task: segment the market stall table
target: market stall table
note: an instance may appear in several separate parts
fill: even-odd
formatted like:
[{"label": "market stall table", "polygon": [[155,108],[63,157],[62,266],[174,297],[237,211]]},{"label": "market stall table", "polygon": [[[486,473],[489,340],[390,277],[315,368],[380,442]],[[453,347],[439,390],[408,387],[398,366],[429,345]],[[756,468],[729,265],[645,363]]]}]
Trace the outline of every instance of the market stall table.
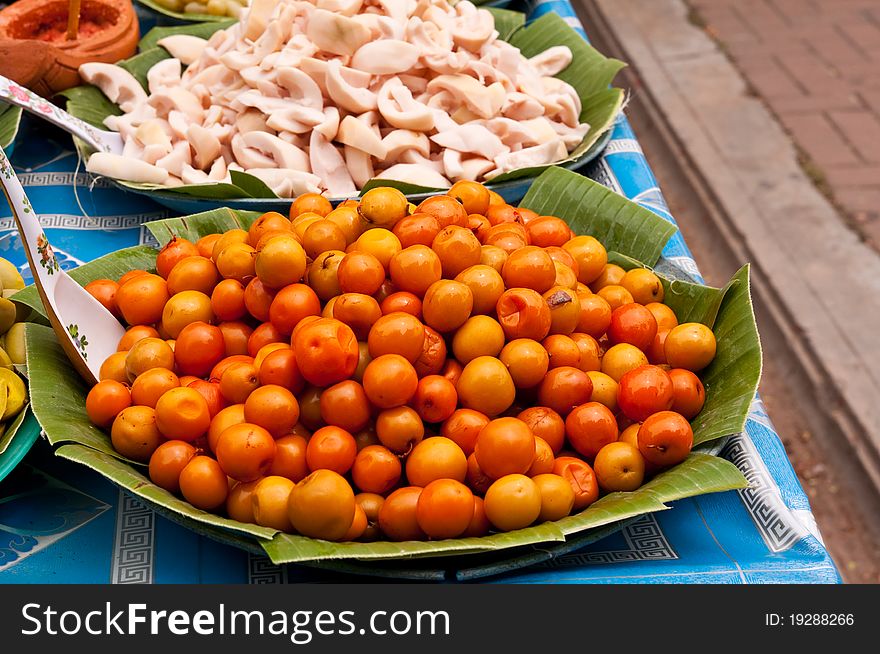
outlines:
[{"label": "market stall table", "polygon": [[[837,583],[841,579],[821,540],[806,497],[759,397],[754,400],[744,433],[731,436],[720,454],[738,466],[750,483],[749,488],[674,502],[671,510],[642,516],[613,534],[579,549],[564,548],[551,557],[537,549],[531,553],[531,565],[487,577],[492,581],[527,583]],[[160,516],[93,471],[53,456],[49,445],[41,438],[24,460],[0,485],[0,583],[260,583],[357,580],[342,573],[296,565],[274,566],[266,557],[212,541]],[[119,248],[155,242],[141,223],[170,215],[166,210],[140,196],[130,195],[85,173],[67,135],[27,118],[18,136],[12,158],[62,266],[68,269]],[[673,222],[658,185],[625,118],[619,119],[603,156],[582,172]],[[30,277],[8,206],[0,206],[0,255],[20,265],[28,282]],[[680,233],[676,233],[663,251],[663,264],[700,279],[697,267]],[[478,578],[504,570],[505,562],[475,568],[466,556],[450,568],[435,570],[429,578]],[[582,29],[568,0],[538,3],[530,17],[556,11],[578,30]]]}]

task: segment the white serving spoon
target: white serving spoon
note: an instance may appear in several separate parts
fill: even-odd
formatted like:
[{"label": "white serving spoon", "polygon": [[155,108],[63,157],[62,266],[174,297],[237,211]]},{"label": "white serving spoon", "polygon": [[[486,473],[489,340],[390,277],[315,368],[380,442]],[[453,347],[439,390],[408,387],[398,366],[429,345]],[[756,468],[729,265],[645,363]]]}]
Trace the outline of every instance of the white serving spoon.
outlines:
[{"label": "white serving spoon", "polygon": [[92,150],[122,155],[124,143],[120,135],[114,132],[98,129],[75,117],[34,93],[6,77],[0,76],[0,100],[18,106],[47,121],[85,142]]},{"label": "white serving spoon", "polygon": [[38,291],[50,322],[65,353],[78,373],[91,385],[98,383],[100,366],[114,352],[125,331],[120,322],[96,299],[60,268],[37,216],[5,152],[0,147],[0,185],[12,211]]}]

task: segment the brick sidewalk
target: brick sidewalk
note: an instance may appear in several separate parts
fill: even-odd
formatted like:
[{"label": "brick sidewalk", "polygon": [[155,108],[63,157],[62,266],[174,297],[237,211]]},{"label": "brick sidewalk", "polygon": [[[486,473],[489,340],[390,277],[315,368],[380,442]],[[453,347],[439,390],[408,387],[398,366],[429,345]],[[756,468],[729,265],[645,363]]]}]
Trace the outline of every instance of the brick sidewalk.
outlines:
[{"label": "brick sidewalk", "polygon": [[847,213],[851,223],[876,250],[880,252],[880,0],[686,0],[692,9],[692,16],[727,52],[756,93],[764,100],[809,159],[802,162],[808,175]]}]

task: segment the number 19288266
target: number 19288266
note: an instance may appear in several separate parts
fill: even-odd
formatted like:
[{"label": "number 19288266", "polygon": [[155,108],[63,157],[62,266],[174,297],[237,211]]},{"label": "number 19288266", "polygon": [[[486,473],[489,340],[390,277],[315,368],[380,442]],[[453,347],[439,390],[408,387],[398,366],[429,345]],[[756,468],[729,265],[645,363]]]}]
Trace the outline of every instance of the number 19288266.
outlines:
[{"label": "number 19288266", "polygon": [[786,626],[803,627],[826,627],[853,626],[855,623],[854,614],[850,613],[793,613],[786,615],[775,613],[765,613],[765,626],[774,627]]}]

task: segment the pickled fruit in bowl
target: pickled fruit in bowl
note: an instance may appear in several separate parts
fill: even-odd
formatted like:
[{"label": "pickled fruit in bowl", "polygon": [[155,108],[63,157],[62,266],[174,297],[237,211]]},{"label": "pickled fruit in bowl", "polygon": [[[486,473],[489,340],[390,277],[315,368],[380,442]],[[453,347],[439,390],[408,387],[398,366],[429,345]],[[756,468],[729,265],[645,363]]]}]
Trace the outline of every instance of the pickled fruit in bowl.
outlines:
[{"label": "pickled fruit in bowl", "polygon": [[5,432],[8,426],[24,409],[28,401],[28,394],[26,384],[16,370],[16,366],[25,366],[26,360],[24,322],[31,310],[14,303],[9,298],[26,286],[17,268],[10,261],[0,258],[0,286],[2,293],[0,300],[0,435]]}]

